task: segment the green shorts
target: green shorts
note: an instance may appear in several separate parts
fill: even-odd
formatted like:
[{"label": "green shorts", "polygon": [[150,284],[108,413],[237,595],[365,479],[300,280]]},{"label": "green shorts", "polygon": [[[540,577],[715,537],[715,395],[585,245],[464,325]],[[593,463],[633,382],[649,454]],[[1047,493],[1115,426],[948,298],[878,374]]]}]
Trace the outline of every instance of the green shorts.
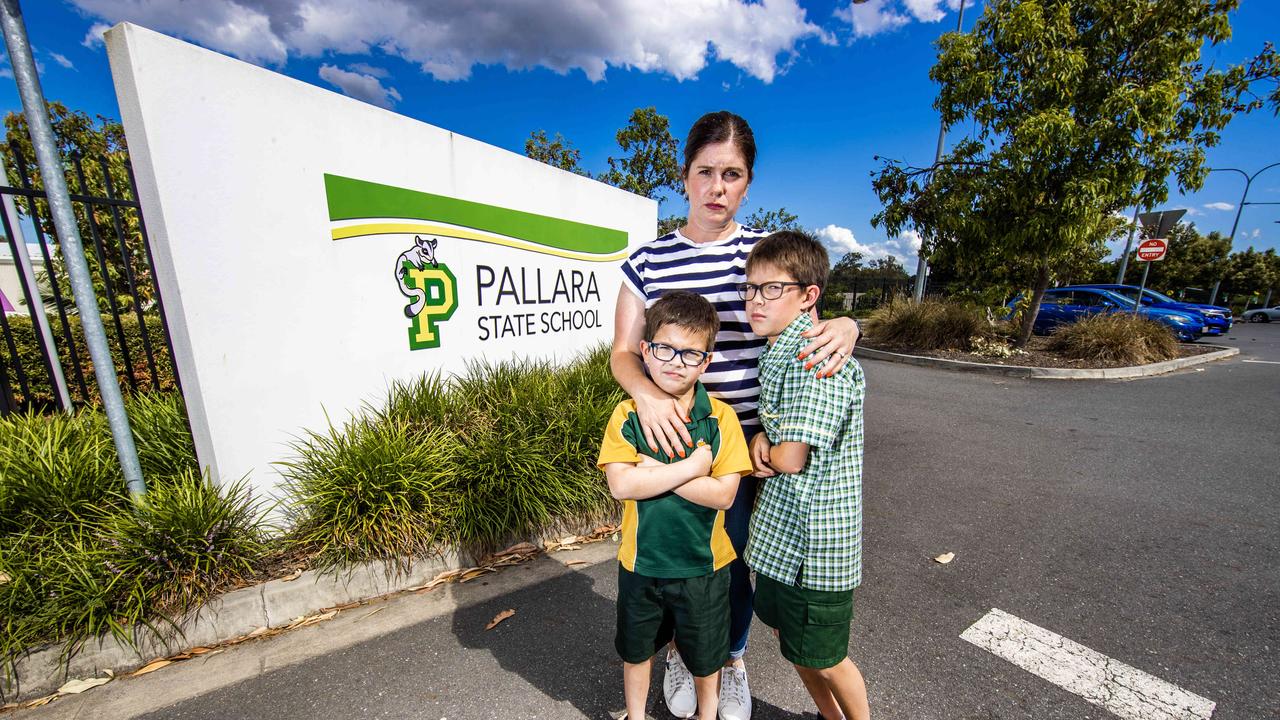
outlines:
[{"label": "green shorts", "polygon": [[781,583],[757,573],[754,600],[754,612],[762,622],[778,630],[781,652],[785,659],[798,666],[819,669],[829,668],[843,661],[848,655],[853,595],[852,590],[835,592],[812,590]]},{"label": "green shorts", "polygon": [[617,613],[616,650],[625,662],[636,664],[647,661],[673,638],[684,663],[696,678],[714,675],[729,658],[729,597],[730,575],[728,566],[708,575],[679,579],[654,578],[630,572],[619,563]]}]

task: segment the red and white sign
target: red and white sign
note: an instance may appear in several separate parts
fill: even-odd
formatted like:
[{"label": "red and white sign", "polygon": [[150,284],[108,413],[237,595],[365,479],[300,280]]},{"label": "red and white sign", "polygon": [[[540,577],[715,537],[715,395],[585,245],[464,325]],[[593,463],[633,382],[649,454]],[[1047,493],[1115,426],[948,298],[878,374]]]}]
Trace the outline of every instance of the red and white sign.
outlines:
[{"label": "red and white sign", "polygon": [[1149,262],[1162,260],[1167,252],[1168,244],[1166,240],[1162,239],[1149,239],[1140,243],[1137,249],[1137,259]]}]

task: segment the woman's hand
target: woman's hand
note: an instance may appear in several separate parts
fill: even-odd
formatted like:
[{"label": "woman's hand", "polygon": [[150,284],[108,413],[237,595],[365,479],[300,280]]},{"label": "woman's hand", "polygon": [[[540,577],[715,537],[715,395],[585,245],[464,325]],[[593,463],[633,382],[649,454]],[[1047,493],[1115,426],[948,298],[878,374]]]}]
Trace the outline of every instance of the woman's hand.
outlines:
[{"label": "woman's hand", "polygon": [[798,359],[806,360],[805,369],[810,369],[828,360],[817,373],[818,378],[834,376],[848,361],[860,335],[858,325],[852,318],[840,317],[816,323],[813,327],[800,335],[812,341],[800,352]]},{"label": "woman's hand", "polygon": [[772,477],[777,473],[770,464],[770,458],[771,444],[764,432],[758,432],[751,440],[749,446],[749,453],[754,469],[754,475],[758,477]]},{"label": "woman's hand", "polygon": [[688,418],[676,399],[659,391],[659,394],[639,393],[633,396],[636,406],[636,410],[645,438],[651,450],[660,449],[670,457],[687,458],[688,449],[692,447],[691,437],[686,426]]}]

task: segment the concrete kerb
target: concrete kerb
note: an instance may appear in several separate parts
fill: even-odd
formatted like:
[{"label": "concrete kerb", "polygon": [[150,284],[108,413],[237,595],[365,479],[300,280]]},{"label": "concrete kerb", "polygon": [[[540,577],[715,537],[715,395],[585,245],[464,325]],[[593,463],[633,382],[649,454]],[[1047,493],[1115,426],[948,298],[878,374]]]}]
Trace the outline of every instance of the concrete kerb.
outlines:
[{"label": "concrete kerb", "polygon": [[857,346],[853,352],[856,357],[964,372],[997,375],[1011,377],[1045,379],[1134,379],[1164,374],[1188,367],[1225,359],[1239,354],[1239,348],[1209,345],[1214,351],[1194,356],[1137,366],[1091,369],[1051,368],[983,363],[919,356],[874,349]]},{"label": "concrete kerb", "polygon": [[52,645],[33,652],[17,662],[14,675],[17,682],[5,688],[8,695],[16,687],[19,693],[7,699],[20,701],[52,693],[68,679],[99,677],[108,669],[118,674],[134,670],[155,659],[168,656],[187,648],[214,644],[244,636],[260,628],[275,628],[289,625],[295,620],[328,608],[383,596],[426,583],[440,573],[469,566],[458,552],[447,552],[438,557],[415,562],[405,572],[389,572],[382,562],[365,564],[337,574],[309,570],[294,580],[275,580],[231,592],[214,599],[177,623],[182,633],[160,638],[147,630],[138,632],[136,649],[110,635],[104,635],[87,641],[64,668],[61,661],[62,645]]}]

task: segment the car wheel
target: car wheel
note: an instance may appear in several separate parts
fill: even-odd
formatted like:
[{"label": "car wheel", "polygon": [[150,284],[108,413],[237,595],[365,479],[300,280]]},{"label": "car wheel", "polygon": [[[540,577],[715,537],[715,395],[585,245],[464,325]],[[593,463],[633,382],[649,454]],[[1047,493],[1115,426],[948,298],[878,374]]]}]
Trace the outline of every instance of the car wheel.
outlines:
[{"label": "car wheel", "polygon": [[1257,323],[1268,322],[1269,318],[1264,313],[1255,313],[1248,316],[1248,322],[1253,323]]}]

